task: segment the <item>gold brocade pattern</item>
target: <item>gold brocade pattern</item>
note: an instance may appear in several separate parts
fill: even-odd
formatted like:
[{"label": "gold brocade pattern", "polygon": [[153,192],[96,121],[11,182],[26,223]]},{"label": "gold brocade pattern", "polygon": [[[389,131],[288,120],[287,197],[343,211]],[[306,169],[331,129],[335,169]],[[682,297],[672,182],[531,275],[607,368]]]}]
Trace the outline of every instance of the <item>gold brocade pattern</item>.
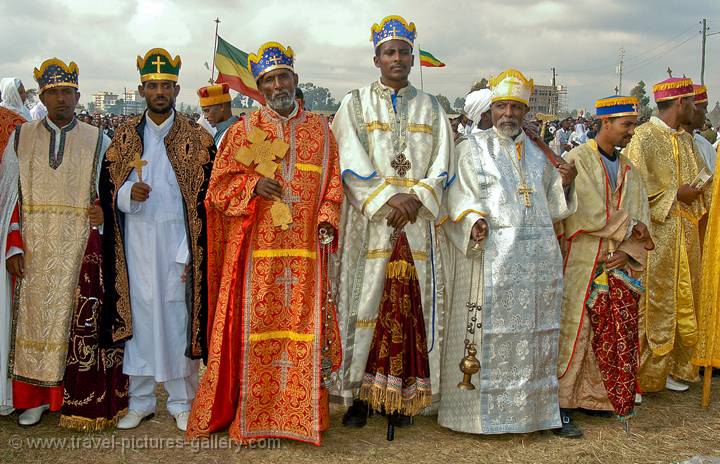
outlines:
[{"label": "gold brocade pattern", "polygon": [[[23,125],[17,150],[20,170],[21,224],[25,251],[25,276],[18,286],[12,362],[12,372],[15,379],[42,386],[56,386],[62,382],[66,362],[71,321],[76,305],[76,290],[80,268],[90,228],[86,210],[95,194],[96,157],[100,134],[97,128],[81,123],[65,133],[65,155],[62,163],[54,169],[48,164],[48,149],[51,143],[51,134],[41,120]],[[62,209],[48,206],[62,204]]]},{"label": "gold brocade pattern", "polygon": [[689,206],[676,200],[677,190],[681,185],[692,183],[702,165],[691,135],[684,132],[675,132],[658,119],[654,118],[649,122],[639,127],[627,149],[627,155],[637,167],[645,181],[650,205],[651,231],[656,247],[648,258],[644,280],[646,291],[641,319],[641,362],[639,374],[641,390],[656,391],[663,389],[668,374],[687,381],[697,380],[697,372],[689,362],[697,339],[696,304],[699,298],[700,270],[700,243],[697,223],[689,218],[700,218],[706,211],[704,201],[701,197]]},{"label": "gold brocade pattern", "polygon": [[[201,327],[200,320],[202,273],[202,266],[204,250],[199,241],[203,228],[203,223],[198,213],[197,205],[202,204],[201,190],[205,178],[204,169],[207,164],[212,162],[209,149],[215,145],[210,134],[195,123],[180,115],[176,115],[173,125],[165,140],[167,155],[172,165],[184,203],[188,241],[192,258],[192,278],[187,279],[193,283],[191,302],[192,306],[192,322],[191,353],[193,357],[201,357],[200,335]],[[137,128],[144,115],[134,117],[118,129],[106,155],[108,161],[111,180],[114,187],[112,196],[114,205],[117,200],[117,193],[130,174],[133,168],[130,164],[136,156],[142,157],[143,147]],[[115,217],[116,290],[119,296],[116,304],[118,313],[124,323],[114,329],[113,337],[115,341],[126,339],[132,335],[132,326],[128,274],[123,242],[120,237],[119,217],[116,210]]]},{"label": "gold brocade pattern", "polygon": [[[704,246],[702,260],[702,284],[699,317],[699,339],[693,361],[695,365],[704,366],[720,367],[720,241],[716,238],[720,236],[720,211],[717,207],[710,210],[705,237],[714,237],[716,239],[706,239]],[[720,182],[713,182],[712,205],[720,205]]]}]

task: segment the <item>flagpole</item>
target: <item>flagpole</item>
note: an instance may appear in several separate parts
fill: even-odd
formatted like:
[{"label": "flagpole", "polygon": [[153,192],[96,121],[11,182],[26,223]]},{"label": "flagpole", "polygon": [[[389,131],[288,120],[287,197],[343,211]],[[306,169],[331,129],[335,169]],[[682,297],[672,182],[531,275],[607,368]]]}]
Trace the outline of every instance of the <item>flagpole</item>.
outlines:
[{"label": "flagpole", "polygon": [[420,48],[418,46],[418,59],[420,70],[421,86],[421,90],[425,91],[424,90],[423,80],[422,69],[422,61],[420,56],[420,52],[421,52]]},{"label": "flagpole", "polygon": [[215,21],[216,25],[214,40],[213,57],[212,61],[211,74],[210,84],[214,83],[215,60],[215,58],[217,51],[218,35],[219,23],[221,22],[217,16]]}]

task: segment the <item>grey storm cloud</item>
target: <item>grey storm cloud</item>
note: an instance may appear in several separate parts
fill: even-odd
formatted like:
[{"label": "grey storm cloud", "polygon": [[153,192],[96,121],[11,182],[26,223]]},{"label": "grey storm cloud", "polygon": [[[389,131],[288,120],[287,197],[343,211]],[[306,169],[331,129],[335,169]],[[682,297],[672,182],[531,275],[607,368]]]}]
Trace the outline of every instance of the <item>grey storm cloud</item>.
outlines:
[{"label": "grey storm cloud", "polygon": [[[54,56],[78,63],[84,102],[95,92],[105,90],[120,92],[139,83],[134,59],[152,47],[163,47],[183,58],[180,101],[196,104],[195,89],[206,84],[210,74],[203,64],[212,61],[215,16],[221,18],[220,36],[249,53],[266,41],[275,40],[292,46],[296,53],[296,67],[301,80],[328,87],[337,99],[349,90],[377,78],[369,35],[370,26],[388,14],[399,14],[416,23],[419,32],[416,47],[428,50],[448,65],[442,69],[422,69],[425,90],[453,98],[465,95],[473,82],[513,66],[540,83],[550,83],[552,66],[557,70],[559,82],[568,86],[568,101],[570,108],[590,108],[594,99],[611,94],[618,80],[615,71],[620,46],[626,50],[624,93],[641,79],[649,85],[665,78],[668,65],[678,75],[685,74],[699,81],[700,63],[700,18],[708,18],[711,32],[720,31],[720,0],[603,0],[546,1],[528,0],[482,1],[458,0],[451,2],[420,0],[381,1],[375,0],[326,1],[224,0],[43,0],[0,0],[0,15],[5,20],[0,32],[0,75],[21,77],[28,87],[33,87],[32,70],[46,58]],[[713,102],[720,91],[720,34],[709,37],[705,79]],[[418,62],[410,78],[419,86]]]}]

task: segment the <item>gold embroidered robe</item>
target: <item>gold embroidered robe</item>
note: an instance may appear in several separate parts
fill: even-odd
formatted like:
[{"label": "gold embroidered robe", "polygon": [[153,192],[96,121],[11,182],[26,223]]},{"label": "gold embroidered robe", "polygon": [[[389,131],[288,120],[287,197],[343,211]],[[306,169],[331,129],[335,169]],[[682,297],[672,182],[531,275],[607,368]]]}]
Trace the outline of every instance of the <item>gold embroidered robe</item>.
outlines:
[{"label": "gold embroidered robe", "polygon": [[40,386],[57,386],[61,384],[66,364],[71,322],[76,306],[76,292],[80,270],[90,230],[87,208],[96,197],[97,166],[100,161],[103,138],[102,132],[90,125],[75,120],[60,131],[59,151],[55,154],[56,134],[47,124],[46,119],[20,125],[17,153],[19,164],[19,194],[21,209],[21,229],[25,252],[25,276],[19,282],[16,291],[12,367],[13,379]]},{"label": "gold embroidered robe", "polygon": [[652,117],[649,122],[638,127],[625,153],[637,168],[645,183],[649,202],[652,235],[656,248],[648,256],[644,278],[645,295],[641,303],[640,336],[641,354],[639,375],[640,389],[646,392],[659,391],[665,388],[666,378],[670,374],[681,380],[697,381],[697,368],[692,366],[691,358],[698,339],[697,312],[700,278],[700,249],[698,222],[706,212],[704,199],[700,197],[689,206],[676,199],[678,188],[684,184],[690,184],[699,172],[702,161],[695,148],[692,136],[684,131],[675,131],[657,117]]}]

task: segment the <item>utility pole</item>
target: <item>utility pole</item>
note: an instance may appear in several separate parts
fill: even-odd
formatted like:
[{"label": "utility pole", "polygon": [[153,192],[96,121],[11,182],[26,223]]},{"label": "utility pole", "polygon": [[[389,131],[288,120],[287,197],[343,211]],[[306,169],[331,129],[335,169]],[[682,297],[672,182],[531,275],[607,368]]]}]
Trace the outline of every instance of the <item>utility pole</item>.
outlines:
[{"label": "utility pole", "polygon": [[704,84],[705,60],[706,46],[707,31],[708,31],[706,18],[702,18],[702,37],[701,60],[701,84]]},{"label": "utility pole", "polygon": [[704,17],[702,20],[702,37],[701,60],[701,84],[705,85],[704,84],[705,61],[706,53],[706,40],[708,36],[720,34],[720,32],[708,33],[709,29],[707,25],[707,21]]},{"label": "utility pole", "polygon": [[624,62],[624,58],[625,52],[624,48],[621,47],[619,51],[619,64],[617,68],[617,73],[619,77],[619,79],[617,89],[617,93],[619,96],[622,92],[622,82]]}]

